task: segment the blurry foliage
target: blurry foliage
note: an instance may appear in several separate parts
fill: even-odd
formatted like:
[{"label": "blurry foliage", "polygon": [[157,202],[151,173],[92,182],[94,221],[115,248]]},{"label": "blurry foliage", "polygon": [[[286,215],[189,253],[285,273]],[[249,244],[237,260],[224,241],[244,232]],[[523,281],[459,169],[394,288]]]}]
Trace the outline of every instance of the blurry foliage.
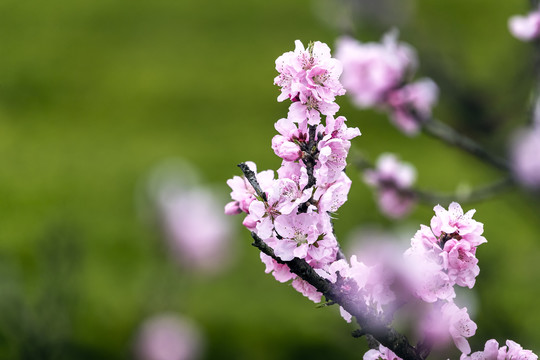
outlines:
[{"label": "blurry foliage", "polygon": [[[320,19],[320,1],[232,1],[53,0],[48,2],[6,0],[0,3],[0,156],[0,358],[31,359],[131,359],[131,344],[140,321],[158,311],[177,311],[199,322],[207,336],[207,359],[359,359],[365,349],[364,341],[348,336],[351,329],[337,314],[337,309],[319,309],[296,292],[265,274],[247,231],[239,231],[238,261],[228,272],[209,278],[184,276],[161,252],[159,232],[140,221],[135,205],[135,188],[151,167],[166,157],[181,157],[196,165],[207,180],[228,193],[224,180],[239,174],[236,163],[253,159],[261,169],[278,168],[279,160],[270,149],[274,121],[286,115],[287,105],[275,102],[279,91],[272,85],[275,57],[293,48],[293,40],[320,40],[332,44],[342,29]],[[432,78],[441,85],[441,102],[434,114],[499,153],[505,153],[507,133],[525,122],[528,94],[532,81],[531,48],[510,37],[505,23],[511,14],[526,12],[526,1],[412,0],[406,17],[399,17],[401,39],[418,48],[421,74]],[[489,338],[513,339],[538,352],[540,311],[535,301],[540,294],[538,259],[540,255],[538,198],[516,191],[475,206],[477,220],[484,222],[488,244],[479,251],[481,271],[477,284],[479,331],[471,343],[476,350]],[[499,175],[461,153],[422,136],[414,139],[404,138],[381,114],[356,110],[344,96],[339,111],[364,133],[352,146],[373,158],[383,151],[396,152],[419,168],[419,184],[432,189],[451,190],[460,184],[482,184]],[[338,239],[345,241],[353,227],[376,223],[390,228],[395,225],[378,214],[370,192],[350,168],[353,185],[348,203],[341,208],[336,225]],[[362,41],[377,40],[387,28],[355,17],[356,36]],[[431,218],[432,208],[423,206],[404,222],[414,229]]]}]

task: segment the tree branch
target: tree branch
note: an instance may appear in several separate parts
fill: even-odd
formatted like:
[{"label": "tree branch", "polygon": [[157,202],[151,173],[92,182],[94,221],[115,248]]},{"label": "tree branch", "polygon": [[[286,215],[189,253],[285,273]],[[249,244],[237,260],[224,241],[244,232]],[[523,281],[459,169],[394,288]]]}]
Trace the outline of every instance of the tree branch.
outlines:
[{"label": "tree branch", "polygon": [[316,138],[316,125],[309,125],[309,139],[307,143],[301,144],[301,149],[303,153],[302,160],[306,167],[307,172],[308,176],[308,182],[303,190],[308,189],[316,184],[316,180],[314,176],[314,167],[315,167],[318,154],[318,150],[317,145],[319,139]]},{"label": "tree branch", "polygon": [[292,272],[313,286],[329,300],[338,304],[344,308],[350,314],[355,317],[363,332],[372,336],[384,346],[390,349],[400,357],[405,360],[422,360],[424,359],[418,352],[409,342],[405,336],[399,333],[387,324],[381,321],[376,314],[369,310],[367,306],[362,302],[357,301],[344,292],[340,290],[327,280],[319,276],[311,266],[303,259],[295,258],[290,261],[283,261],[275,255],[273,249],[268,246],[262,239],[253,232],[251,234],[254,240],[253,245],[265,254],[271,257],[279,263],[287,265]]},{"label": "tree branch", "polygon": [[[515,180],[511,177],[507,176],[492,183],[474,188],[469,191],[456,191],[452,193],[443,193],[430,191],[417,188],[408,189],[403,191],[410,191],[411,195],[415,197],[418,201],[429,204],[437,204],[446,205],[454,201],[461,203],[470,203],[477,202],[489,199],[510,188],[515,184]],[[357,153],[354,160],[354,164],[362,171],[369,169],[374,169],[374,165],[368,160]]]},{"label": "tree branch", "polygon": [[507,177],[489,184],[478,187],[466,192],[458,191],[451,193],[439,193],[431,192],[419,189],[413,189],[414,194],[418,200],[425,203],[446,205],[454,201],[461,203],[466,203],[477,202],[489,199],[513,186],[515,183],[512,177]]},{"label": "tree branch", "polygon": [[267,202],[267,198],[265,193],[262,190],[256,178],[256,176],[254,172],[245,164],[247,163],[242,163],[238,165],[244,174],[245,178],[247,179],[255,190],[257,194],[260,198],[266,202]]},{"label": "tree branch", "polygon": [[420,122],[425,133],[431,136],[443,141],[448,144],[459,148],[467,152],[481,160],[505,172],[509,172],[510,170],[509,166],[506,160],[500,158],[490,153],[477,143],[471,139],[463,135],[458,133],[451,127],[432,118],[424,122]]}]

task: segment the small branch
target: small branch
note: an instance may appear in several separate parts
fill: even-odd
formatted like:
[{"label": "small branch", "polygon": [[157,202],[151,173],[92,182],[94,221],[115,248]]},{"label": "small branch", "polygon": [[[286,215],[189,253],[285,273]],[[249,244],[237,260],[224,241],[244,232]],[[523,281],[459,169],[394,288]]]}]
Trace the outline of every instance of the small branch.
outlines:
[{"label": "small branch", "polygon": [[245,177],[250,183],[255,190],[258,196],[266,202],[267,202],[267,198],[265,193],[262,190],[256,178],[256,177],[255,173],[244,163],[242,163],[238,165],[244,174]]},{"label": "small branch", "polygon": [[295,258],[290,261],[282,261],[266,243],[253,232],[251,234],[254,240],[252,245],[258,248],[262,252],[271,257],[279,263],[287,265],[292,272],[313,286],[329,300],[335,302],[341,306],[356,319],[361,328],[384,346],[390,349],[400,357],[405,360],[424,360],[414,347],[410,344],[405,336],[399,333],[388,325],[384,323],[360,301],[357,301],[338,289],[331,283],[327,280],[319,276],[311,266],[303,259]]},{"label": "small branch", "polygon": [[[509,189],[516,183],[512,177],[508,176],[492,183],[474,188],[467,192],[461,191],[457,191],[453,193],[444,193],[434,192],[416,188],[402,191],[410,191],[410,195],[415,197],[418,201],[429,204],[448,204],[454,201],[456,201],[462,204],[477,202],[489,199],[504,191]],[[354,160],[354,164],[362,171],[370,169],[374,169],[374,165],[368,160],[361,155],[357,155]]]},{"label": "small branch", "polygon": [[461,204],[466,203],[479,202],[491,198],[500,193],[510,188],[515,184],[513,179],[510,177],[506,177],[490,184],[479,187],[466,192],[457,191],[454,193],[449,193],[445,194],[441,193],[436,193],[418,189],[413,190],[414,194],[419,201],[430,204],[448,204],[455,200]]},{"label": "small branch", "polygon": [[310,188],[316,184],[316,180],[314,176],[314,166],[315,168],[318,152],[318,147],[317,149],[318,140],[316,137],[316,125],[309,125],[309,138],[308,142],[303,144],[301,147],[303,154],[302,160],[306,167],[307,172],[308,176],[308,182],[304,188],[304,190]]},{"label": "small branch", "polygon": [[506,160],[500,158],[492,154],[487,151],[477,143],[471,139],[466,137],[461,134],[457,133],[454,129],[447,125],[434,119],[430,119],[422,123],[422,129],[428,134],[448,144],[459,148],[475,156],[481,160],[505,172],[509,172],[509,166]]},{"label": "small branch", "polygon": [[433,344],[430,342],[426,340],[421,342],[417,345],[417,348],[420,354],[423,358],[427,358],[427,357],[431,351]]},{"label": "small branch", "polygon": [[371,349],[377,349],[378,351],[380,343],[372,336],[369,334],[367,334],[366,337],[368,345]]},{"label": "small branch", "polygon": [[364,336],[368,334],[362,329],[357,329],[353,331],[352,331],[351,335],[355,338],[359,338]]}]

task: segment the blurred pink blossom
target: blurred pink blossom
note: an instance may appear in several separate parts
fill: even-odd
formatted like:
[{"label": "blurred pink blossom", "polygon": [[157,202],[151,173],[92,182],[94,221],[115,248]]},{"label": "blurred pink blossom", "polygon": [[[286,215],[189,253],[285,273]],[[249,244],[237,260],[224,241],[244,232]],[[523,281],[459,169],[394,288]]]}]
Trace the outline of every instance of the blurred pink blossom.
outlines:
[{"label": "blurred pink blossom", "polygon": [[[233,247],[231,242],[233,235],[233,228],[228,217],[224,214],[221,195],[208,186],[202,185],[196,171],[191,165],[181,162],[173,161],[157,167],[153,172],[147,185],[149,196],[157,213],[159,224],[162,229],[170,255],[186,270],[213,272],[219,271],[229,262]],[[237,190],[236,194],[238,208],[243,208],[251,195],[250,189],[243,185],[243,191]],[[242,179],[238,179],[238,183],[243,183]]]},{"label": "blurred pink blossom", "polygon": [[464,354],[469,354],[471,351],[467,338],[472,337],[477,330],[477,326],[470,318],[466,308],[459,308],[454,302],[447,302],[443,304],[438,303],[433,307],[431,312],[420,322],[422,332],[431,343],[437,346],[445,344],[452,340],[457,348]]},{"label": "blurred pink blossom", "polygon": [[399,86],[413,72],[417,65],[417,59],[415,51],[407,44],[397,42],[398,31],[392,31],[384,35],[381,43],[361,43],[349,37],[343,37],[337,40],[336,58],[343,62],[343,72],[342,79],[343,85],[352,97],[353,101],[360,107],[370,107],[378,105],[384,101],[389,91]]},{"label": "blurred pink blossom", "polygon": [[520,40],[525,41],[530,41],[539,37],[540,33],[540,10],[536,10],[531,12],[524,16],[516,15],[511,17],[508,21],[508,26],[510,31],[513,36]]},{"label": "blurred pink blossom", "polygon": [[396,126],[406,134],[413,135],[419,132],[422,122],[428,120],[431,116],[433,107],[437,102],[439,90],[436,84],[430,78],[424,78],[411,83],[391,92],[388,96],[388,102],[391,119]]},{"label": "blurred pink blossom", "polygon": [[394,154],[384,153],[378,159],[375,168],[366,170],[364,174],[364,181],[375,188],[377,192],[377,199],[380,210],[386,215],[393,218],[403,217],[411,211],[416,202],[412,187],[416,179],[416,170],[411,164],[400,162]]},{"label": "blurred pink blossom", "polygon": [[530,188],[536,188],[540,187],[540,158],[538,155],[540,152],[540,126],[536,125],[527,129],[523,129],[517,132],[511,144],[511,156],[512,162],[511,164],[513,172],[517,180],[523,185]]},{"label": "blurred pink blossom", "polygon": [[202,359],[203,342],[202,336],[198,328],[192,322],[177,315],[171,314],[161,314],[148,319],[144,322],[140,329],[136,340],[135,349],[135,356],[137,360],[193,360]]},{"label": "blurred pink blossom", "polygon": [[225,264],[230,253],[230,246],[232,229],[228,220],[222,211],[222,207],[215,194],[207,188],[200,187],[196,188],[174,191],[165,191],[160,195],[159,204],[164,228],[170,249],[174,257],[187,268],[193,267],[208,270],[217,270]]}]

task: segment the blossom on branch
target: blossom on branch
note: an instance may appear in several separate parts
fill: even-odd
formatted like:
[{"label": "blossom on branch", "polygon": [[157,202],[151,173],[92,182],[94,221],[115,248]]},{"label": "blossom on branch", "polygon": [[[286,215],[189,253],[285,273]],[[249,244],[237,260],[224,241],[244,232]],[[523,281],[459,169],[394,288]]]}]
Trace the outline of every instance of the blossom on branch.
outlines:
[{"label": "blossom on branch", "polygon": [[483,231],[483,224],[472,219],[474,209],[464,214],[460,205],[454,202],[450,204],[448,211],[438,205],[434,209],[436,215],[432,218],[430,227],[422,225],[420,229],[411,240],[411,246],[405,253],[405,257],[409,259],[412,268],[416,270],[412,274],[412,282],[417,296],[427,302],[433,302],[439,299],[448,301],[455,297],[453,285],[466,286],[470,288],[474,286],[476,277],[479,273],[478,261],[475,255],[477,246],[487,241],[482,235]]},{"label": "blossom on branch", "polygon": [[[314,269],[323,269],[337,260],[338,244],[333,232],[331,217],[346,201],[352,181],[343,173],[352,139],[360,135],[360,130],[346,126],[346,119],[341,116],[333,117],[339,107],[334,101],[336,96],[343,95],[345,91],[339,81],[342,70],[341,63],[330,56],[330,50],[327,45],[320,42],[310,43],[306,49],[297,39],[295,51],[282,54],[276,61],[276,68],[280,74],[273,81],[282,88],[278,101],[292,100],[288,116],[277,121],[274,128],[280,133],[272,138],[272,149],[283,161],[277,172],[278,178],[274,180],[272,171],[257,173],[253,163],[243,165],[244,169],[251,169],[242,177],[235,176],[226,183],[232,188],[231,196],[233,201],[225,207],[228,214],[247,213],[243,224],[273,250],[275,258],[261,255],[267,273],[272,273],[277,280],[283,282],[291,280],[294,288],[312,300],[318,302],[322,295],[311,285],[292,273],[283,262],[299,259],[305,260]],[[327,115],[324,124],[321,115]]]}]

